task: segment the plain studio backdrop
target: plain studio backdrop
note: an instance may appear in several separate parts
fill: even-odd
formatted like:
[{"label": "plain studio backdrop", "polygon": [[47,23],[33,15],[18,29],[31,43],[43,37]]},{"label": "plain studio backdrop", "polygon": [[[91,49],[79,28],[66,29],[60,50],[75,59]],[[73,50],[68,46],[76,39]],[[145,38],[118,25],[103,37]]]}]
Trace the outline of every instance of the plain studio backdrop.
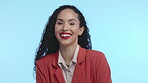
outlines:
[{"label": "plain studio backdrop", "polygon": [[107,59],[111,69],[113,83],[148,83],[148,0],[0,0],[0,83],[35,83],[35,80],[33,76],[34,72],[33,70],[34,64],[34,60],[36,49],[39,45],[39,41],[40,41],[43,30],[44,29],[48,19],[55,9],[62,5],[67,4],[73,5],[77,7],[84,15],[86,19],[88,27],[89,27],[92,40],[93,49],[105,53]]}]

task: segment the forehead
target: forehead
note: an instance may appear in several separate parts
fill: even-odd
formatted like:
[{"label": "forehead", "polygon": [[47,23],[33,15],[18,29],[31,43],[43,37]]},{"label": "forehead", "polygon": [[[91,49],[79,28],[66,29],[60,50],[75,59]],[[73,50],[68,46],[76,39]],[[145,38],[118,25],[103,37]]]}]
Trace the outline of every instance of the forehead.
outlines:
[{"label": "forehead", "polygon": [[76,13],[71,9],[65,9],[61,11],[58,15],[57,19],[59,19],[59,18],[64,20],[73,19],[78,20],[78,14]]}]

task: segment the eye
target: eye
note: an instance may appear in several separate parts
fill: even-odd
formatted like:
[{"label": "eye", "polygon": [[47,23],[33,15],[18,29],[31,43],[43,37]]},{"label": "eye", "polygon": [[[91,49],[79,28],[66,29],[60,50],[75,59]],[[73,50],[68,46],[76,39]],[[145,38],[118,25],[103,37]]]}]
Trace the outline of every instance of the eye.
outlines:
[{"label": "eye", "polygon": [[75,23],[71,23],[68,25],[75,25]]},{"label": "eye", "polygon": [[60,22],[57,22],[58,25],[62,25],[64,23]]}]

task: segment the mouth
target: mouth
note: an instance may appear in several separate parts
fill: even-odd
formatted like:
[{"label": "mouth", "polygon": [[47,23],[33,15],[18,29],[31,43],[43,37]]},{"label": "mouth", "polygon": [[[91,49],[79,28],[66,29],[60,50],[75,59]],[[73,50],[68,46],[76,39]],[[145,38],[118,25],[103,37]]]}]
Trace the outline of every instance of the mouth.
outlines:
[{"label": "mouth", "polygon": [[72,35],[73,34],[69,33],[62,32],[61,34],[60,32],[60,37],[63,39],[69,39]]}]

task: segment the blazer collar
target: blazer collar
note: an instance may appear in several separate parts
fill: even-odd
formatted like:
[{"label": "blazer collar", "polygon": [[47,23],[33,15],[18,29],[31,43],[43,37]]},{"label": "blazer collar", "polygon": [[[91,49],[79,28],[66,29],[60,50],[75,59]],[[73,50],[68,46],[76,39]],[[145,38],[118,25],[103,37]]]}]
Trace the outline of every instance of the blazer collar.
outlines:
[{"label": "blazer collar", "polygon": [[78,59],[77,57],[78,64],[82,63],[85,59],[86,53],[86,49],[85,49],[80,46],[80,48],[78,54]]},{"label": "blazer collar", "polygon": [[83,75],[84,70],[84,66],[83,65],[85,64],[81,64],[84,62],[86,54],[86,49],[80,47],[80,49],[78,55],[78,59],[77,57],[78,62],[75,68],[74,75],[73,73],[72,83],[76,83],[80,82],[81,79]]},{"label": "blazer collar", "polygon": [[[82,76],[83,70],[84,70],[82,65],[80,64],[84,62],[86,54],[86,49],[85,49],[80,46],[77,59],[77,64],[75,68],[74,75],[73,76],[72,83],[76,83],[79,82]],[[57,51],[54,56],[53,61],[53,66],[56,68],[55,75],[60,83],[65,83],[64,77],[62,73],[62,71],[59,66],[58,63],[58,58],[59,52]]]},{"label": "blazer collar", "polygon": [[[77,61],[78,64],[82,63],[85,59],[86,53],[86,49],[85,49],[80,46],[78,47],[80,47],[79,50],[78,54]],[[59,68],[58,63],[58,59],[59,51],[57,51],[54,56],[53,61],[53,66],[56,66],[54,67]]]}]

